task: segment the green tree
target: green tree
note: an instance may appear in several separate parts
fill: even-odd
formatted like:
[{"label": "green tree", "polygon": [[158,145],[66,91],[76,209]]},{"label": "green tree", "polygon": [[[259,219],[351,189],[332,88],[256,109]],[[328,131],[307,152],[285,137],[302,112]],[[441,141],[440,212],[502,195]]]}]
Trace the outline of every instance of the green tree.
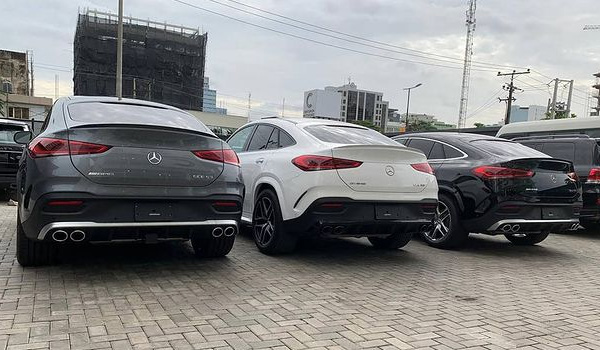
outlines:
[{"label": "green tree", "polygon": [[545,114],[545,118],[543,118],[543,120],[558,119],[576,118],[578,116],[574,113],[571,113],[569,117],[569,114],[568,116],[566,111],[557,111],[555,114],[554,118],[551,118],[551,114],[550,112],[546,112]]},{"label": "green tree", "polygon": [[430,122],[421,120],[415,120],[413,121],[409,121],[408,130],[406,131],[432,131],[437,130],[437,129],[433,123],[434,122]]},{"label": "green tree", "polygon": [[482,128],[486,126],[482,123],[478,122],[477,122],[473,124],[475,125],[474,126],[477,128]]},{"label": "green tree", "polygon": [[370,128],[376,131],[380,132],[382,131],[381,128],[368,121],[356,120],[354,120],[349,122],[359,125]]}]

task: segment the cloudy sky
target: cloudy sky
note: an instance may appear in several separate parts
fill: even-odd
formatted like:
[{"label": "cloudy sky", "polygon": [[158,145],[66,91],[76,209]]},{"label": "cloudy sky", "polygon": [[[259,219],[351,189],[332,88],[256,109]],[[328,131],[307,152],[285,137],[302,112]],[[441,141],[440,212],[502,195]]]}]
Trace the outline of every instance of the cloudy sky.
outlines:
[{"label": "cloudy sky", "polygon": [[[304,91],[329,85],[341,85],[350,78],[360,88],[382,92],[392,108],[406,109],[406,96],[403,87],[424,83],[411,97],[411,112],[434,114],[441,120],[451,123],[457,122],[462,70],[460,61],[464,53],[466,0],[134,0],[125,0],[125,15],[200,28],[208,33],[206,71],[221,101],[232,114],[247,115],[247,95],[252,92],[252,115],[281,114],[282,100],[286,101],[285,116],[300,115]],[[516,95],[518,105],[546,105],[549,95],[548,82],[555,77],[575,80],[574,112],[581,117],[587,112],[589,87],[593,82],[591,74],[600,71],[600,31],[582,31],[583,24],[600,24],[596,0],[509,0],[479,0],[476,14],[477,26],[475,34],[468,125],[477,122],[492,124],[502,119],[505,106],[496,99],[505,95],[501,88],[506,79],[496,76],[496,72],[531,67],[532,74],[520,76],[515,85],[525,90]],[[34,50],[36,94],[54,97],[55,74],[59,76],[61,96],[72,94],[73,39],[78,12],[86,8],[116,12],[118,0],[1,0],[0,48],[19,51]],[[256,14],[309,29],[308,31],[252,15]],[[259,11],[267,11],[311,24],[310,26]],[[225,15],[263,27],[259,28],[218,15]],[[566,90],[561,87],[558,94],[566,99]]]}]

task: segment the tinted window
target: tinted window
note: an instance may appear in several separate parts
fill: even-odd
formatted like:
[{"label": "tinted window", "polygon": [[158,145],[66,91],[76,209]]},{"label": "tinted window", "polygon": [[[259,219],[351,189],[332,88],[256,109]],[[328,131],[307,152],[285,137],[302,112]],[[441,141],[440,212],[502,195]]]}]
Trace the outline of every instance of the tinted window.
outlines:
[{"label": "tinted window", "polygon": [[287,147],[294,145],[296,143],[292,137],[285,132],[284,131],[280,131],[279,136],[279,146],[280,148]]},{"label": "tinted window", "polygon": [[567,142],[550,142],[548,143],[544,143],[542,148],[542,152],[554,158],[563,159],[571,161],[575,160],[575,147],[573,143]]},{"label": "tinted window", "polygon": [[279,147],[279,133],[280,135],[279,129],[275,128],[271,134],[271,135],[267,143],[266,149],[275,149]]},{"label": "tinted window", "polygon": [[243,151],[248,139],[254,130],[254,126],[250,126],[240,130],[231,137],[227,142],[234,151],[239,153]]},{"label": "tinted window", "polygon": [[408,140],[407,138],[398,138],[396,139],[395,140],[395,141],[403,145],[406,145]]},{"label": "tinted window", "polygon": [[199,131],[204,133],[213,134],[200,120],[190,114],[170,109],[147,106],[118,103],[91,102],[75,103],[68,106],[69,118],[74,121],[95,124],[138,124],[171,127]]},{"label": "tinted window", "polygon": [[473,146],[485,152],[495,155],[499,156],[516,157],[546,157],[545,154],[540,152],[521,144],[509,141],[490,139],[492,140],[477,140],[470,142]]},{"label": "tinted window", "polygon": [[452,147],[447,145],[443,145],[445,156],[446,159],[457,158],[463,157],[463,153]]},{"label": "tinted window", "polygon": [[428,159],[432,159],[433,160],[438,159],[442,159],[446,158],[444,151],[443,144],[434,141],[434,145],[428,157]]},{"label": "tinted window", "polygon": [[426,156],[428,156],[430,152],[433,147],[433,141],[426,140],[420,139],[411,139],[411,140],[408,146],[414,148],[421,150],[425,155]]},{"label": "tinted window", "polygon": [[384,135],[371,129],[366,129],[347,126],[327,125],[313,125],[304,128],[307,132],[324,142],[343,144],[384,145],[397,145],[397,143]]},{"label": "tinted window", "polygon": [[248,147],[248,151],[263,150],[267,148],[267,143],[273,131],[273,127],[265,125],[258,125],[257,129],[252,138]]}]

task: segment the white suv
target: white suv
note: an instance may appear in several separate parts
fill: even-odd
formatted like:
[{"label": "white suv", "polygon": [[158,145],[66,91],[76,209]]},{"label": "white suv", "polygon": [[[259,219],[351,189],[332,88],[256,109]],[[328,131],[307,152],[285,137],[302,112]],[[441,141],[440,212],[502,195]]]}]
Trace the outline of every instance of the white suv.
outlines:
[{"label": "white suv", "polygon": [[264,253],[272,254],[288,252],[294,249],[298,238],[303,235],[318,235],[330,237],[367,237],[375,247],[396,249],[408,244],[413,232],[431,223],[436,209],[438,188],[435,176],[423,153],[417,150],[405,147],[377,132],[359,125],[316,119],[294,119],[266,118],[245,125],[229,138],[228,143],[237,153],[240,159],[245,187],[242,220],[252,225],[252,233],[257,247]]}]

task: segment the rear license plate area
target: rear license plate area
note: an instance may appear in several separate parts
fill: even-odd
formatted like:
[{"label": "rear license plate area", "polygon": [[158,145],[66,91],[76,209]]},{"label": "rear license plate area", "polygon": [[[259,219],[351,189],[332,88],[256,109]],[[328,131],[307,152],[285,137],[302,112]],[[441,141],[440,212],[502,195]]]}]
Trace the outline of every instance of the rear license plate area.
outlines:
[{"label": "rear license plate area", "polygon": [[572,208],[542,208],[542,219],[568,219],[572,218],[573,215]]},{"label": "rear license plate area", "polygon": [[395,220],[400,219],[402,214],[402,210],[401,206],[395,205],[376,205],[375,207],[376,213],[375,218],[378,220]]},{"label": "rear license plate area", "polygon": [[152,221],[171,221],[173,218],[173,205],[169,203],[135,203],[135,221],[140,221],[145,222]]}]

